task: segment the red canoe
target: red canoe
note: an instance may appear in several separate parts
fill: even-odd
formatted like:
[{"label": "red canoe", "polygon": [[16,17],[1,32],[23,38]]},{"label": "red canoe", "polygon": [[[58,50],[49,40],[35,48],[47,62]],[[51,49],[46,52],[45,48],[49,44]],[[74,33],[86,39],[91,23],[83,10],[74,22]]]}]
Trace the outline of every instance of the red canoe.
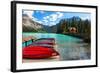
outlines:
[{"label": "red canoe", "polygon": [[23,49],[23,58],[28,59],[37,59],[50,58],[50,57],[59,55],[57,51],[56,51],[52,48],[48,48],[41,46],[29,46],[24,48]]},{"label": "red canoe", "polygon": [[44,44],[55,45],[55,41],[54,40],[50,40],[49,38],[47,39],[42,39],[34,42],[34,43],[39,44]]},{"label": "red canoe", "polygon": [[50,42],[38,42],[35,44],[45,44],[54,45],[54,43]]}]

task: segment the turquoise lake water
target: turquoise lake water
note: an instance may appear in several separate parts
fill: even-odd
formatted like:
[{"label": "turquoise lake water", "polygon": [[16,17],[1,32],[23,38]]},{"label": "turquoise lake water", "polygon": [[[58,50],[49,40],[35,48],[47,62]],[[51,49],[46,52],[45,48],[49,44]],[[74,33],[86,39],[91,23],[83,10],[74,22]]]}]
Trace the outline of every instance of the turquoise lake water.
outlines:
[{"label": "turquoise lake water", "polygon": [[[55,38],[56,44],[56,48],[55,49],[59,52],[60,56],[60,60],[81,60],[90,59],[91,57],[91,55],[90,44],[83,42],[83,40],[78,38],[66,35],[61,34],[47,33],[23,33],[23,37],[33,36],[34,37],[37,39],[44,38]],[[31,44],[32,42],[33,41],[29,41],[28,44]],[[23,43],[23,46],[25,46],[25,43]]]}]

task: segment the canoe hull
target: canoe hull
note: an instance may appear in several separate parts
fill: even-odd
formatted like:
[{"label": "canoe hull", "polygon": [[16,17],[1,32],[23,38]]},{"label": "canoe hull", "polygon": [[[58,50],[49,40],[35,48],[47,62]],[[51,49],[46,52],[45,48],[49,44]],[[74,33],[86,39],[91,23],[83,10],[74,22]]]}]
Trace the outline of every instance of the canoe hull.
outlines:
[{"label": "canoe hull", "polygon": [[40,46],[30,46],[23,48],[23,58],[28,59],[39,59],[50,58],[50,57],[59,55],[59,53],[52,48],[48,48]]}]

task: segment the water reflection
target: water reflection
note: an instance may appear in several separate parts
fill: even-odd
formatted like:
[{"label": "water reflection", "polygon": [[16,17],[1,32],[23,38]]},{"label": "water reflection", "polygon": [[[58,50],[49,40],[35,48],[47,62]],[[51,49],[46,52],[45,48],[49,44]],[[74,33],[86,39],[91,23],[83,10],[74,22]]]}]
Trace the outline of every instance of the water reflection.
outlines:
[{"label": "water reflection", "polygon": [[57,43],[57,48],[55,48],[59,51],[60,55],[60,60],[77,60],[90,59],[90,45],[86,43],[84,43],[84,42],[80,44],[81,43],[69,42],[70,43],[66,42],[68,43],[63,43],[61,44]]}]

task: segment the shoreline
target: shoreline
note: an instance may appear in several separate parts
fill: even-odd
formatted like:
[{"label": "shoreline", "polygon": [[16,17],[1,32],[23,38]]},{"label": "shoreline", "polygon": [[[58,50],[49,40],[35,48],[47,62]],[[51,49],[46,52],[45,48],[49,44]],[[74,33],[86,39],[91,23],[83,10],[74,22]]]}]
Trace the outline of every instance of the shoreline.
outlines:
[{"label": "shoreline", "polygon": [[83,39],[83,41],[87,43],[91,43],[91,38],[89,36],[81,34],[73,33],[75,34],[71,33],[66,33],[63,35],[67,35],[78,38]]},{"label": "shoreline", "polygon": [[[91,43],[91,37],[89,37],[89,36],[85,34],[75,33],[61,33],[63,34],[59,33],[50,33],[53,34],[57,34],[66,35],[78,38],[83,39],[83,41],[87,43]],[[25,33],[36,33],[34,32],[22,32]],[[51,34],[49,33],[41,33],[44,34]]]}]

